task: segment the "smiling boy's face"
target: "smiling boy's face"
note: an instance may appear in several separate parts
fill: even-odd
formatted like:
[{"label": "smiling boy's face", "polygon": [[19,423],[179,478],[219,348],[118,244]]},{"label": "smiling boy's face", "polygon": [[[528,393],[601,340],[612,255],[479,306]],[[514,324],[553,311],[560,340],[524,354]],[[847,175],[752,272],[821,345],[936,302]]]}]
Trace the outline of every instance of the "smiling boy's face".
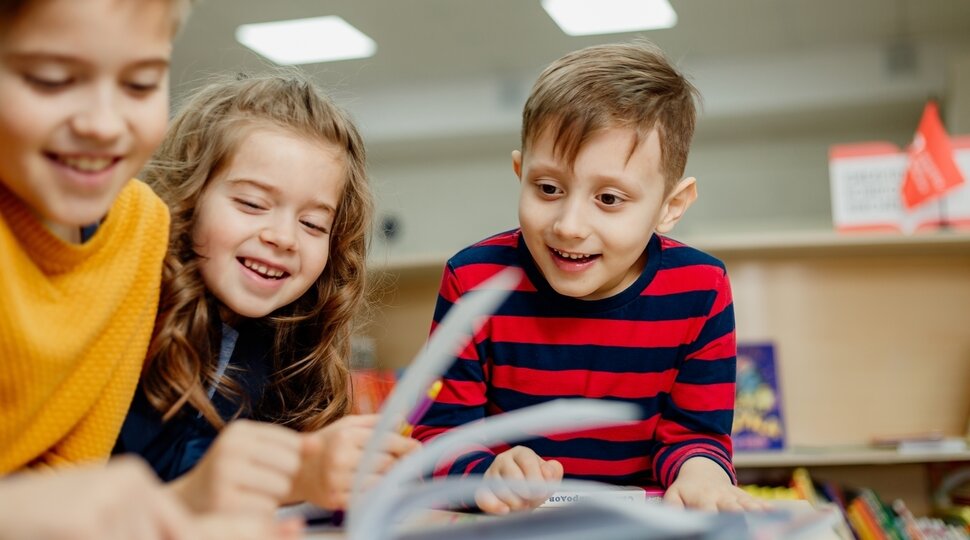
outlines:
[{"label": "smiling boy's face", "polygon": [[168,112],[168,69],[173,32],[173,2],[166,0],[48,0],[31,2],[0,32],[0,181],[37,212],[53,232],[68,240],[76,240],[78,227],[94,223],[103,218],[121,189],[144,165],[164,135]]},{"label": "smiling boy's face", "polygon": [[635,130],[626,128],[609,128],[593,133],[580,148],[572,167],[554,152],[554,139],[549,130],[542,132],[527,148],[525,154],[513,151],[513,167],[520,181],[519,217],[523,238],[538,268],[555,291],[566,296],[587,300],[607,298],[622,291],[637,279],[645,265],[645,249],[654,231],[668,232],[696,197],[693,178],[682,180],[667,192],[660,166],[660,146],[657,131],[653,130],[638,144]]}]

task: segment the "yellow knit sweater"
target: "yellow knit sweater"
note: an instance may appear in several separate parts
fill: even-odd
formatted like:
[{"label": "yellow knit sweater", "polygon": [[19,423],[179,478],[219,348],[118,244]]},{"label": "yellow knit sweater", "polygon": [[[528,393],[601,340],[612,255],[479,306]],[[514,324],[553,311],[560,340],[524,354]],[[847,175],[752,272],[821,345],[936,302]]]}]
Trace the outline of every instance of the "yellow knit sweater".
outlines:
[{"label": "yellow knit sweater", "polygon": [[0,183],[0,475],[31,466],[56,465],[107,458],[114,443],[132,398],[147,351],[157,309],[162,261],[168,244],[168,209],[147,186],[135,179],[124,188],[94,236],[84,244],[68,244],[49,232],[26,206]]}]

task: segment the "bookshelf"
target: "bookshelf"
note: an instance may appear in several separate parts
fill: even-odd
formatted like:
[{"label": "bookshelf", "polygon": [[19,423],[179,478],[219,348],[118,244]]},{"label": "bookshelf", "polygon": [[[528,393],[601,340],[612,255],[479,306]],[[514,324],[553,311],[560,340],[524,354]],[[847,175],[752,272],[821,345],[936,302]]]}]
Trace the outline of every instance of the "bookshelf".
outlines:
[{"label": "bookshelf", "polygon": [[740,469],[752,469],[776,467],[819,467],[861,465],[889,465],[946,462],[970,462],[970,451],[954,452],[935,452],[901,453],[893,449],[882,449],[853,445],[834,445],[825,447],[799,447],[777,452],[735,452],[734,463]]}]

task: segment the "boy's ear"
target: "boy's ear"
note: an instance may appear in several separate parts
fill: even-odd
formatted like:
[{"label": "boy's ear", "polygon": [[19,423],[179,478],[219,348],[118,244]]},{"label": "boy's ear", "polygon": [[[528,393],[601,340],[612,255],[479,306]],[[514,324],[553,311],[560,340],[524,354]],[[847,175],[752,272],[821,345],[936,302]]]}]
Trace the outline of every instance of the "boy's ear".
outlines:
[{"label": "boy's ear", "polygon": [[665,234],[671,231],[686,211],[697,198],[696,180],[693,176],[682,180],[675,186],[668,195],[661,209],[660,219],[656,228],[657,231]]},{"label": "boy's ear", "polygon": [[513,150],[511,154],[512,159],[512,163],[513,169],[516,175],[521,182],[522,154],[520,150]]}]

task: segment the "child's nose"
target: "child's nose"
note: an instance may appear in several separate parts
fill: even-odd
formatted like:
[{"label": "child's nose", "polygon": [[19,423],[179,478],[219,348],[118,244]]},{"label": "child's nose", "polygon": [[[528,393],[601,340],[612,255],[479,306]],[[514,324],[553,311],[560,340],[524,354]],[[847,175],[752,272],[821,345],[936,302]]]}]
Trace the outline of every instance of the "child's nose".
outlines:
[{"label": "child's nose", "polygon": [[553,229],[556,234],[564,238],[583,238],[588,235],[589,230],[587,217],[584,210],[580,204],[568,202],[562,206],[561,211],[553,225]]},{"label": "child's nose", "polygon": [[78,136],[100,142],[113,142],[121,136],[125,129],[125,120],[119,98],[112,90],[97,89],[91,91],[91,97],[74,116],[71,123],[71,127]]},{"label": "child's nose", "polygon": [[285,223],[274,223],[261,230],[260,239],[264,242],[272,245],[280,249],[290,251],[295,249],[296,245],[296,233],[293,227]]}]

